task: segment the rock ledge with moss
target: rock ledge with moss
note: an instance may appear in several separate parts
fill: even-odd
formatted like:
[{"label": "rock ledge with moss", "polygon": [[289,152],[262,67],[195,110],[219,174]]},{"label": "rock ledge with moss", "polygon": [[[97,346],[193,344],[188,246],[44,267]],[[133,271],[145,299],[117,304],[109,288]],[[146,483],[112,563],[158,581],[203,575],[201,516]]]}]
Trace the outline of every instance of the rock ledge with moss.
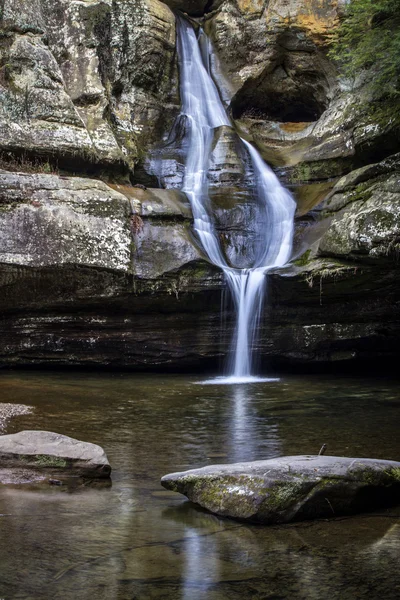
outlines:
[{"label": "rock ledge with moss", "polygon": [[13,434],[0,436],[0,484],[29,482],[56,477],[61,478],[78,477],[92,479],[101,479],[110,477],[111,468],[104,450],[99,445],[81,441],[58,433],[43,431],[28,430]]},{"label": "rock ledge with moss", "polygon": [[218,515],[268,525],[320,518],[325,518],[371,510],[400,502],[400,462],[385,460],[326,456],[291,456],[267,460],[243,463],[214,465],[178,473],[168,474],[161,479],[162,487],[185,495],[189,500]]}]

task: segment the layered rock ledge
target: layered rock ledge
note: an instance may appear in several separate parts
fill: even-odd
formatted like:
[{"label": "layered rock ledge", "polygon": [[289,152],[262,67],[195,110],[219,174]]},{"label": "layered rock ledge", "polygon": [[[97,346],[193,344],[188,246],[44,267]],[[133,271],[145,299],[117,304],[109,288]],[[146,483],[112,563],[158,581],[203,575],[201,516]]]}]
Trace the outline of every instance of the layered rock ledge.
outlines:
[{"label": "layered rock ledge", "polygon": [[[191,228],[192,217],[185,194],[176,190],[146,189],[120,184],[109,185],[96,179],[39,173],[0,171],[0,365],[108,365],[117,367],[190,369],[213,365],[228,352],[234,320],[228,304],[225,329],[221,329],[221,295],[225,289],[222,273],[204,260]],[[399,200],[399,155],[354,171],[340,180],[325,200],[310,211],[299,203],[296,231],[296,256],[289,267],[269,276],[268,289],[269,308],[266,312],[259,347],[261,358],[282,366],[381,361],[387,365],[398,356],[400,325],[398,266],[399,233],[397,219]]]},{"label": "layered rock ledge", "polygon": [[290,456],[269,460],[212,466],[166,475],[161,480],[162,487],[185,495],[189,500],[218,515],[268,525],[350,514],[381,507],[400,502],[400,462],[386,460],[323,456]]}]

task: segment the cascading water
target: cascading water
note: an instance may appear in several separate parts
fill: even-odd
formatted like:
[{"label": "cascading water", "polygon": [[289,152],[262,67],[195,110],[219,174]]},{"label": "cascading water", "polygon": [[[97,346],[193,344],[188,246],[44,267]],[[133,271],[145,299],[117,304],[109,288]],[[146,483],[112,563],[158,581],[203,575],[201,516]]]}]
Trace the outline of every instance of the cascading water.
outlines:
[{"label": "cascading water", "polygon": [[262,242],[258,244],[252,266],[242,269],[232,268],[227,262],[214,227],[208,191],[208,167],[214,129],[224,126],[232,127],[210,72],[210,50],[208,40],[201,29],[198,37],[195,30],[185,19],[178,17],[178,47],[180,70],[180,87],[182,103],[182,115],[186,118],[188,147],[183,188],[191,204],[194,220],[194,226],[204,250],[211,262],[223,270],[233,297],[237,315],[236,329],[233,344],[234,363],[229,377],[218,381],[230,383],[258,380],[252,373],[252,351],[262,309],[265,292],[265,275],[270,269],[283,266],[289,258],[292,243],[295,203],[289,192],[282,186],[273,172],[263,161],[256,149],[245,140],[240,139],[249,154],[259,204],[262,208],[263,217],[258,224]]}]

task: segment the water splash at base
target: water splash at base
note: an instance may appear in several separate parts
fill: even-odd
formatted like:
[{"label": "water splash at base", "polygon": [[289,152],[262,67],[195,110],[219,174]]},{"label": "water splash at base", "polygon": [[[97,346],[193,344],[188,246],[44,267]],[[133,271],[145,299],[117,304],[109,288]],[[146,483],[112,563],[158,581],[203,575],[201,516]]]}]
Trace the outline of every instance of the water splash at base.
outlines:
[{"label": "water splash at base", "polygon": [[253,384],[271,382],[278,382],[281,380],[278,378],[266,378],[254,376],[233,376],[222,377],[218,377],[200,382],[196,382],[196,384],[205,385],[224,385]]}]

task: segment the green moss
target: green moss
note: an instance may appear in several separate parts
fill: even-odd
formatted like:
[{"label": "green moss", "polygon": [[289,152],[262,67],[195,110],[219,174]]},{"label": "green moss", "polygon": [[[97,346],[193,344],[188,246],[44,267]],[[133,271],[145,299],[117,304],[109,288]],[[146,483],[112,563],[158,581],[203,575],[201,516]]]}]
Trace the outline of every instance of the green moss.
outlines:
[{"label": "green moss", "polygon": [[368,104],[368,118],[382,129],[389,127],[392,128],[396,128],[400,127],[400,106],[397,98],[390,98],[384,97],[381,101]]},{"label": "green moss", "polygon": [[19,204],[20,203],[14,202],[7,203],[0,201],[0,213],[5,213],[13,211]]},{"label": "green moss", "polygon": [[317,486],[318,491],[324,490],[326,488],[331,488],[339,484],[342,484],[342,479],[338,477],[323,477]]},{"label": "green moss", "polygon": [[200,479],[196,478],[185,480],[184,487],[187,496],[194,501],[198,501],[205,507],[214,512],[224,513],[241,518],[248,518],[257,513],[262,505],[264,513],[283,511],[295,504],[310,490],[310,484],[302,477],[294,481],[283,482],[267,487],[264,478],[243,476],[224,476]]},{"label": "green moss", "polygon": [[[373,192],[373,188],[370,181],[366,181],[359,184],[349,191],[346,191],[345,202],[340,208],[341,210],[351,204],[358,202],[365,202],[371,197]],[[337,209],[333,210],[329,210],[329,206],[326,211],[326,216],[333,215],[337,214]],[[376,179],[372,182],[375,183]]]},{"label": "green moss", "polygon": [[54,456],[46,455],[20,455],[20,460],[38,467],[46,467],[63,468],[67,467],[67,460],[63,458]]},{"label": "green moss", "polygon": [[267,503],[267,508],[272,510],[281,511],[286,509],[291,505],[297,502],[304,493],[304,481],[289,481],[291,482],[280,483],[270,488],[265,488],[266,499]]},{"label": "green moss", "polygon": [[63,468],[67,466],[67,461],[64,459],[60,457],[51,456],[47,455],[37,455],[36,458],[36,462],[37,466],[44,467],[56,467]]},{"label": "green moss", "polygon": [[377,208],[370,212],[370,213],[367,217],[368,220],[372,221],[375,226],[383,231],[387,229],[395,228],[397,224],[397,220],[395,216],[387,210],[383,209]]},{"label": "green moss", "polygon": [[294,265],[299,266],[305,266],[309,262],[309,258],[311,253],[311,249],[310,249],[305,252],[297,259],[294,261],[293,262]]},{"label": "green moss", "polygon": [[294,172],[294,179],[300,181],[308,181],[312,178],[311,174],[312,174],[311,166],[309,164],[305,163],[301,163],[301,164],[297,166]]},{"label": "green moss", "polygon": [[389,469],[385,470],[385,472],[389,477],[393,479],[395,483],[400,483],[400,467],[396,467]]},{"label": "green moss", "polygon": [[86,26],[87,35],[97,31],[97,29],[105,25],[105,23],[110,14],[110,6],[106,4],[101,3],[100,5],[99,3],[92,6],[85,5],[82,9],[80,17]]},{"label": "green moss", "polygon": [[325,180],[340,176],[351,171],[354,167],[352,160],[348,158],[341,158],[320,160],[307,162],[302,162],[295,166],[293,168],[289,174],[289,181],[292,183],[306,182],[320,180]]},{"label": "green moss", "polygon": [[356,470],[351,473],[357,480],[370,486],[374,486],[391,485],[393,482],[392,470],[377,470],[370,468],[361,468]]},{"label": "green moss", "polygon": [[76,156],[81,157],[85,161],[91,163],[95,163],[99,161],[99,156],[96,150],[93,146],[89,147],[83,147],[80,151],[76,153]]},{"label": "green moss", "polygon": [[340,279],[341,286],[353,288],[354,284],[354,276],[359,276],[360,272],[359,268],[338,263],[337,266],[334,262],[330,261],[325,265],[318,262],[313,269],[311,262],[310,269],[304,273],[304,279],[311,289],[314,285],[316,281],[319,286],[321,286],[323,281],[330,279],[336,284]]},{"label": "green moss", "polygon": [[263,487],[265,482],[262,478],[243,476],[226,476],[216,477],[212,479],[208,478],[200,479],[194,477],[193,482],[189,479],[185,479],[185,488],[187,485],[187,495],[195,501],[200,500],[202,505],[214,512],[227,513],[233,516],[244,517],[249,516],[254,513],[256,509],[254,500],[264,494],[268,495],[267,489]]}]

